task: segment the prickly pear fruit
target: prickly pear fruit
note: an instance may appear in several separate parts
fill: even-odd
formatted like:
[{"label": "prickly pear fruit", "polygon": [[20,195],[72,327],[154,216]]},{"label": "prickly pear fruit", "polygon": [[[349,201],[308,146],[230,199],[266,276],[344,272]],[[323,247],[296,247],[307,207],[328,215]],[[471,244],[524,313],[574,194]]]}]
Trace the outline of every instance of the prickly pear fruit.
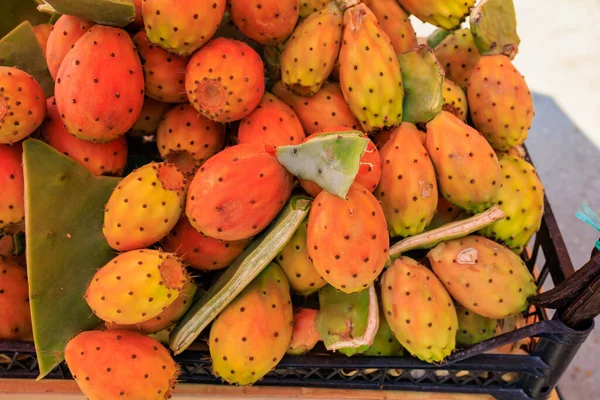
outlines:
[{"label": "prickly pear fruit", "polygon": [[203,116],[189,104],[183,104],[172,107],[163,117],[159,125],[156,138],[159,151],[163,159],[174,164],[179,170],[187,175],[193,174],[200,165],[212,156],[223,149],[225,142],[225,131],[223,125],[208,119]]},{"label": "prickly pear fruit", "polygon": [[160,122],[163,116],[170,107],[170,104],[157,101],[147,97],[144,100],[143,107],[136,122],[129,132],[128,135],[136,137],[151,136],[156,134]]},{"label": "prickly pear fruit", "polygon": [[508,57],[500,55],[482,57],[476,65],[469,80],[467,92],[471,118],[476,129],[481,132],[495,149],[506,151],[515,146],[520,145],[526,140],[534,115],[533,100],[528,87],[523,77],[515,68]]},{"label": "prickly pear fruit", "polygon": [[291,288],[298,293],[302,295],[308,295],[322,288],[326,283],[316,270],[309,256],[307,246],[307,222],[305,221],[300,226],[293,235],[291,239],[278,256],[276,260],[286,275]]},{"label": "prickly pear fruit", "polygon": [[31,318],[30,314],[27,272],[25,268],[12,261],[0,257],[0,322],[0,340],[30,340],[32,332]]},{"label": "prickly pear fruit", "polygon": [[24,180],[22,162],[22,148],[20,144],[10,145],[0,144],[0,232],[4,231],[12,233],[23,231],[24,211]]},{"label": "prickly pear fruit", "polygon": [[346,201],[323,190],[317,197],[309,214],[307,236],[308,252],[317,271],[329,284],[346,293],[353,293],[363,290],[378,277],[385,264],[389,247],[389,238],[384,214],[380,204],[374,196],[360,184],[354,183],[348,192]]},{"label": "prickly pear fruit", "polygon": [[360,4],[347,10],[344,15],[344,29],[342,46],[339,54],[340,72],[340,83],[344,96],[350,108],[361,124],[365,132],[369,132],[398,125],[402,120],[402,112],[404,93],[400,68],[396,54],[388,37],[379,25],[375,16],[365,4]]},{"label": "prickly pear fruit", "polygon": [[407,52],[417,47],[417,37],[408,15],[400,6],[396,0],[365,0],[363,1],[377,18],[382,30],[387,34],[391,41],[397,55]]},{"label": "prickly pear fruit", "polygon": [[291,34],[295,27],[299,17],[299,7],[298,0],[264,0],[258,5],[254,3],[243,0],[228,0],[228,9],[231,20],[240,31],[251,39],[263,45],[273,45],[281,43]]},{"label": "prickly pear fruit", "polygon": [[45,121],[41,128],[41,132],[48,144],[64,154],[74,159],[86,168],[93,174],[99,176],[103,175],[108,176],[122,176],[127,162],[127,142],[124,135],[112,141],[105,143],[96,143],[89,141],[83,140],[69,134],[65,127],[53,97],[47,100],[47,116]]},{"label": "prickly pear fruit", "polygon": [[188,101],[185,92],[185,72],[188,60],[187,59],[168,52],[160,47],[149,42],[145,32],[139,31],[133,38],[140,56],[144,72],[146,96],[150,97],[156,100],[169,103],[179,103]]},{"label": "prickly pear fruit", "polygon": [[260,57],[248,44],[225,38],[217,38],[210,42],[192,56],[188,65],[185,82],[185,87],[191,104],[199,111],[210,119],[221,123],[231,122],[245,118],[256,108],[264,94],[264,66]]},{"label": "prickly pear fruit", "polygon": [[48,23],[44,23],[46,24],[41,24],[33,26],[32,27],[34,33],[38,42],[44,53],[44,55],[46,54],[47,46],[48,39],[53,27],[54,26]]},{"label": "prickly pear fruit", "polygon": [[481,56],[474,42],[471,30],[467,29],[459,29],[451,33],[434,48],[434,54],[446,72],[446,77],[458,85],[462,87],[466,88],[470,76],[474,68]]},{"label": "prickly pear fruit", "polygon": [[139,116],[144,100],[144,81],[142,67],[134,45],[129,36],[123,29],[97,25],[88,30],[76,43],[72,50],[67,53],[58,72],[55,88],[55,97],[58,109],[69,133],[81,139],[99,142],[107,142],[115,139],[131,128]]},{"label": "prickly pear fruit", "polygon": [[46,60],[49,71],[53,78],[57,77],[58,71],[61,64],[66,55],[74,46],[78,39],[91,27],[95,24],[75,16],[67,15],[61,15],[54,25],[53,29],[48,38],[46,53]]},{"label": "prickly pear fruit", "polygon": [[293,313],[288,282],[282,270],[275,264],[271,264],[252,281],[237,298],[226,307],[213,323],[208,343],[213,364],[213,372],[222,379],[232,384],[249,385],[259,380],[278,364],[288,348],[292,337],[293,321]]},{"label": "prickly pear fruit", "polygon": [[481,134],[461,121],[452,114],[443,111],[427,125],[426,148],[436,169],[440,190],[443,196],[452,203],[470,212],[479,213],[491,206],[500,186],[501,178],[501,170],[497,157],[492,148]]},{"label": "prickly pear fruit", "polygon": [[318,342],[321,341],[321,337],[316,328],[316,319],[318,314],[318,310],[299,307],[294,309],[293,320],[293,330],[291,340],[286,353],[292,355],[301,355],[306,353],[313,349]]},{"label": "prickly pear fruit", "polygon": [[308,16],[305,20],[300,23],[286,44],[280,59],[283,83],[295,93],[305,96],[316,94],[331,73],[339,53],[342,36],[342,11],[332,2],[325,8]]},{"label": "prickly pear fruit", "polygon": [[249,116],[242,120],[238,132],[238,141],[240,144],[247,143],[258,143],[273,146],[278,146],[302,143],[305,137],[305,134],[301,124],[292,108],[282,101],[270,93],[266,93],[258,106]]},{"label": "prickly pear fruit", "polygon": [[488,318],[481,316],[458,304],[456,304],[456,310],[458,318],[458,329],[456,339],[457,344],[466,346],[475,344],[496,336],[495,335],[498,320]]},{"label": "prickly pear fruit", "polygon": [[505,213],[506,217],[483,229],[482,234],[496,241],[500,242],[520,254],[528,244],[532,237],[540,228],[544,210],[544,187],[532,165],[520,157],[504,154],[499,159],[502,172],[501,186],[496,196],[495,201]]},{"label": "prickly pear fruit", "polygon": [[459,219],[460,215],[463,213],[462,209],[454,205],[447,200],[443,197],[439,197],[437,209],[430,223],[427,225],[426,230],[432,230],[453,222]]},{"label": "prickly pear fruit", "polygon": [[385,318],[383,309],[380,307],[380,318],[379,327],[372,346],[366,351],[363,354],[367,356],[396,356],[403,355],[403,350],[401,345],[394,336]]},{"label": "prickly pear fruit", "polygon": [[470,27],[476,44],[482,55],[503,54],[512,59],[517,55],[520,39],[517,33],[517,24],[514,4],[512,0],[485,0],[480,2],[471,12],[470,19]]},{"label": "prickly pear fruit", "polygon": [[395,128],[390,139],[381,150],[382,170],[382,178],[375,194],[382,206],[389,228],[391,236],[412,236],[423,232],[432,219],[436,211],[438,200],[438,191],[435,172],[432,162],[423,144],[418,130],[415,125],[404,121],[399,127]]},{"label": "prickly pear fruit", "polygon": [[395,261],[384,273],[381,280],[381,296],[386,319],[393,333],[400,343],[413,355],[426,362],[441,362],[456,348],[457,316],[452,299],[442,284],[430,270],[421,264],[410,258],[402,256]]},{"label": "prickly pear fruit", "polygon": [[162,239],[176,224],[182,212],[185,199],[185,181],[183,176],[173,165],[162,163],[150,163],[136,170],[123,179],[112,194],[105,208],[103,232],[110,246],[119,251],[127,251],[147,247]]},{"label": "prickly pear fruit", "polygon": [[461,23],[469,13],[471,8],[474,6],[475,0],[397,0],[404,9],[424,22],[430,23],[441,28],[449,30],[453,29],[460,25]]},{"label": "prickly pear fruit", "polygon": [[43,90],[33,76],[16,68],[0,66],[0,85],[2,96],[0,96],[0,144],[13,144],[27,137],[39,127],[44,119],[46,111],[46,102]]},{"label": "prickly pear fruit", "polygon": [[523,311],[527,308],[528,304],[527,298],[536,293],[536,283],[523,261],[515,254],[507,248],[486,238],[475,236],[468,236],[463,238],[443,242],[430,251],[427,255],[434,271],[454,298],[466,308],[484,317],[499,319],[513,315]]},{"label": "prickly pear fruit", "polygon": [[215,239],[205,236],[194,229],[189,222],[187,217],[183,216],[176,226],[164,240],[163,245],[165,251],[176,253],[183,259],[186,264],[195,269],[206,271],[221,269],[230,265],[242,252],[249,242],[248,240],[244,240],[228,242]]},{"label": "prickly pear fruit", "polygon": [[107,322],[121,324],[136,324],[144,322],[156,317],[174,302],[179,296],[183,288],[188,283],[189,278],[183,265],[174,254],[164,253],[154,250],[136,250],[120,254],[96,272],[86,291],[85,298],[89,306],[98,317]]},{"label": "prickly pear fruit", "polygon": [[164,346],[154,339],[135,332],[123,330],[121,331],[89,331],[81,333],[69,341],[65,349],[65,359],[72,374],[83,393],[89,400],[148,399],[170,399],[178,374],[178,366]]},{"label": "prickly pear fruit", "polygon": [[345,126],[355,130],[360,129],[360,124],[354,116],[348,106],[343,96],[340,86],[334,83],[325,82],[319,91],[311,97],[307,97],[296,95],[290,90],[285,88],[283,82],[278,82],[272,89],[274,94],[294,109],[307,135],[323,130],[340,126]]},{"label": "prickly pear fruit", "polygon": [[321,10],[328,6],[326,5],[334,0],[300,0],[300,4],[299,13],[300,17],[303,18],[307,17],[311,14]]},{"label": "prickly pear fruit", "polygon": [[265,146],[258,144],[242,144],[230,147],[210,158],[198,171],[189,188],[186,206],[186,214],[192,226],[198,231],[213,238],[230,241],[236,241],[250,238],[263,231],[285,205],[291,194],[293,178],[277,160],[265,150]]},{"label": "prickly pear fruit", "polygon": [[142,12],[142,0],[133,0],[134,8],[135,8],[135,12],[134,22],[131,23],[132,26],[139,29],[143,29],[144,27]]},{"label": "prickly pear fruit", "polygon": [[187,56],[191,54],[210,40],[217,30],[225,12],[226,0],[201,1],[193,0],[179,0],[175,2],[168,0],[143,0],[142,5],[142,14],[148,39],[154,43],[173,53],[183,56]]},{"label": "prickly pear fruit", "polygon": [[465,123],[468,111],[468,106],[467,97],[463,89],[450,80],[448,79],[444,79],[442,88],[443,102],[442,109],[453,114],[462,121]]}]

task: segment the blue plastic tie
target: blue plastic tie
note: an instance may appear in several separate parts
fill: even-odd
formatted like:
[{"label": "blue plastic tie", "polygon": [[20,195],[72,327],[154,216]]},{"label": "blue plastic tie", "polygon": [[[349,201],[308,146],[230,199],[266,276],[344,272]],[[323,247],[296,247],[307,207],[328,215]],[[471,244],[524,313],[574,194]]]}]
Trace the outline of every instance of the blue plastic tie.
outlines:
[{"label": "blue plastic tie", "polygon": [[[585,222],[593,227],[600,232],[600,218],[590,207],[585,204],[580,208],[575,215],[581,220]],[[600,251],[600,240],[597,240],[595,247]]]}]

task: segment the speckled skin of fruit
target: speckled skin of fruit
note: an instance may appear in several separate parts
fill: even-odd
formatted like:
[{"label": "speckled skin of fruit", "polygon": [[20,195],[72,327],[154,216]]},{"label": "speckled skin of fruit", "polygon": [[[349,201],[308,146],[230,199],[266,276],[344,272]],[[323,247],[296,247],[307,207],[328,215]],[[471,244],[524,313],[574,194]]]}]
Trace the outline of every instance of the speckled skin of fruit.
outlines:
[{"label": "speckled skin of fruit", "polygon": [[133,331],[88,331],[79,334],[69,341],[65,349],[65,359],[74,378],[85,396],[91,400],[116,400],[120,399],[143,400],[161,400],[170,398],[179,372],[178,367],[166,348],[154,339]]},{"label": "speckled skin of fruit", "polygon": [[41,133],[49,145],[64,154],[72,158],[82,165],[95,175],[99,176],[103,175],[110,176],[122,176],[127,162],[127,141],[123,135],[112,141],[104,143],[96,143],[80,139],[68,133],[61,118],[53,97],[47,100],[47,115],[44,123],[41,128]]},{"label": "speckled skin of fruit", "polygon": [[300,144],[305,138],[305,134],[301,124],[296,114],[291,107],[270,93],[266,93],[257,108],[247,117],[241,121],[238,133],[238,141],[240,144],[247,143],[259,143],[264,145],[277,146]]},{"label": "speckled skin of fruit", "polygon": [[35,79],[30,75],[16,68],[0,66],[0,87],[2,87],[2,97],[0,97],[0,144],[13,144],[27,137],[32,133],[40,126],[44,119],[46,111],[46,100],[42,89]]},{"label": "speckled skin of fruit", "polygon": [[439,189],[442,195],[452,203],[470,212],[480,212],[492,205],[501,183],[501,170],[497,157],[492,148],[481,134],[461,121],[452,114],[442,111],[427,126],[426,148],[433,162],[438,178]]},{"label": "speckled skin of fruit", "polygon": [[111,141],[126,133],[135,123],[141,111],[144,99],[144,80],[142,66],[134,45],[128,34],[121,29],[97,25],[88,30],[76,43],[72,50],[67,53],[58,72],[55,88],[55,99],[61,116],[69,133],[81,139],[99,142]]},{"label": "speckled skin of fruit", "polygon": [[217,30],[225,12],[226,0],[143,0],[142,5],[142,14],[148,39],[152,42],[175,54],[187,57],[210,40]]},{"label": "speckled skin of fruit", "polygon": [[459,29],[451,33],[434,48],[434,54],[446,72],[446,77],[461,87],[466,88],[470,76],[475,66],[481,57],[477,47],[474,42],[470,29]]},{"label": "speckled skin of fruit", "polygon": [[382,270],[386,261],[389,247],[389,238],[384,214],[380,204],[372,194],[360,184],[354,182],[344,200],[324,190],[317,196],[309,214],[307,237],[308,251],[315,267],[319,273],[329,284],[346,293],[352,293],[361,291],[374,281]]},{"label": "speckled skin of fruit", "polygon": [[465,122],[468,114],[468,103],[466,94],[461,87],[457,85],[449,79],[444,79],[442,88],[443,102],[442,109],[453,114],[462,121]]},{"label": "speckled skin of fruit", "polygon": [[449,30],[457,27],[469,14],[470,8],[474,6],[476,0],[397,0],[405,10],[414,15],[421,20],[432,24],[441,28]]},{"label": "speckled skin of fruit", "polygon": [[437,207],[438,197],[438,191],[435,171],[429,155],[422,142],[420,134],[416,126],[410,123],[404,122],[392,131],[391,138],[383,147],[381,151],[382,175],[379,186],[374,193],[380,202],[388,223],[391,236],[409,236],[422,233],[433,217]]},{"label": "speckled skin of fruit", "polygon": [[33,26],[32,27],[37,40],[45,55],[47,50],[47,44],[49,36],[52,30],[53,25],[48,23],[44,23],[46,24],[41,24]]},{"label": "speckled skin of fruit", "polygon": [[250,115],[258,105],[264,94],[264,65],[259,55],[249,46],[242,42],[224,38],[218,38],[213,40],[193,55],[188,65],[185,82],[185,87],[190,103],[207,118],[222,123],[231,122],[242,119]]},{"label": "speckled skin of fruit", "polygon": [[387,34],[391,41],[397,55],[407,52],[417,47],[417,37],[408,15],[402,8],[396,0],[365,0],[364,2],[375,15],[383,31]]},{"label": "speckled skin of fruit", "polygon": [[293,323],[293,313],[288,282],[281,268],[271,263],[241,294],[222,311],[212,325],[208,342],[212,361],[213,373],[229,383],[241,385],[249,385],[260,379],[278,364],[288,348],[292,337]]},{"label": "speckled skin of fruit", "polygon": [[433,270],[453,297],[466,308],[480,315],[488,318],[501,319],[524,311],[528,305],[527,298],[536,293],[536,284],[523,261],[509,249],[497,243],[483,237],[475,236],[468,236],[460,239],[456,239],[441,243],[429,252],[427,256],[432,266]]},{"label": "speckled skin of fruit", "polygon": [[334,83],[325,82],[317,93],[310,97],[306,97],[298,95],[286,88],[282,82],[277,82],[272,90],[274,94],[294,109],[307,135],[323,130],[340,126],[345,126],[354,130],[361,129],[360,124],[354,116],[348,106],[343,96],[340,86]]},{"label": "speckled skin of fruit", "polygon": [[145,31],[140,31],[132,38],[135,43],[141,60],[144,72],[145,86],[146,96],[150,97],[156,100],[169,103],[179,103],[188,101],[185,92],[185,72],[188,60],[186,58],[175,55],[148,41]]},{"label": "speckled skin of fruit", "polygon": [[265,45],[275,45],[281,43],[291,34],[295,27],[299,17],[299,0],[263,0],[258,4],[244,0],[228,0],[228,9],[231,19],[235,25],[242,33],[258,43]]},{"label": "speckled skin of fruit", "polygon": [[249,244],[249,240],[244,240],[228,242],[208,237],[195,230],[190,224],[187,218],[184,215],[175,227],[163,241],[163,246],[166,251],[175,253],[181,257],[186,264],[195,269],[206,271],[221,269],[228,266],[241,254],[245,247]]},{"label": "speckled skin of fruit", "polygon": [[479,315],[456,303],[456,308],[458,319],[458,328],[456,340],[458,345],[462,345],[466,346],[475,344],[491,338],[495,336],[498,321],[495,319],[486,318]]},{"label": "speckled skin of fruit", "polygon": [[385,317],[394,335],[402,345],[413,355],[426,362],[441,362],[454,350],[456,343],[456,334],[458,325],[456,311],[450,296],[438,278],[426,267],[412,259],[403,256],[398,259],[386,270],[381,279],[381,296]]},{"label": "speckled skin of fruit", "polygon": [[298,307],[294,309],[293,320],[293,328],[292,337],[289,345],[286,354],[297,355],[305,354],[314,348],[321,338],[316,328],[316,321],[318,310],[309,309],[307,308]]},{"label": "speckled skin of fruit", "polygon": [[185,199],[185,181],[183,176],[173,165],[162,163],[150,163],[136,170],[122,180],[112,194],[105,208],[103,232],[110,246],[116,250],[123,251],[145,248],[157,242],[167,235],[177,223],[182,213]]},{"label": "speckled skin of fruit", "polygon": [[0,231],[17,232],[22,231],[24,218],[24,180],[22,162],[22,148],[21,144],[10,145],[0,144],[0,193],[3,193],[0,197]]},{"label": "speckled skin of fruit", "polygon": [[443,197],[439,197],[438,202],[437,209],[430,223],[427,225],[426,230],[430,230],[435,229],[452,222],[456,221],[459,217],[463,211],[460,207],[458,207],[451,203]]},{"label": "speckled skin of fruit", "polygon": [[29,301],[27,275],[27,270],[13,261],[0,257],[0,322],[0,340],[31,340],[32,330]]},{"label": "speckled skin of fruit", "polygon": [[300,0],[299,9],[300,18],[304,18],[315,12],[319,11],[325,8],[332,0]]},{"label": "speckled skin of fruit", "polygon": [[251,238],[267,227],[287,202],[291,194],[293,178],[275,158],[265,150],[265,146],[258,144],[243,144],[230,147],[210,158],[198,171],[189,187],[186,205],[186,214],[192,226],[198,231],[210,237],[222,240],[233,241]]},{"label": "speckled skin of fruit", "polygon": [[379,327],[372,346],[362,354],[369,356],[398,356],[404,353],[401,345],[394,336],[385,318],[383,308],[380,307],[380,316]]},{"label": "speckled skin of fruit", "polygon": [[467,93],[469,101],[471,118],[475,127],[481,132],[495,149],[505,151],[515,146],[522,144],[526,139],[535,113],[531,94],[523,77],[512,64],[509,58],[503,55],[483,56],[476,65],[469,80]]},{"label": "speckled skin of fruit", "polygon": [[59,68],[64,58],[69,51],[74,46],[76,42],[94,23],[87,21],[75,16],[67,15],[63,15],[56,21],[48,38],[46,49],[46,60],[49,71],[53,78],[57,77]]},{"label": "speckled skin of fruit", "polygon": [[135,124],[128,133],[129,136],[134,136],[138,137],[155,135],[158,129],[159,124],[163,116],[170,107],[170,104],[157,101],[150,98],[146,97],[140,114]]}]

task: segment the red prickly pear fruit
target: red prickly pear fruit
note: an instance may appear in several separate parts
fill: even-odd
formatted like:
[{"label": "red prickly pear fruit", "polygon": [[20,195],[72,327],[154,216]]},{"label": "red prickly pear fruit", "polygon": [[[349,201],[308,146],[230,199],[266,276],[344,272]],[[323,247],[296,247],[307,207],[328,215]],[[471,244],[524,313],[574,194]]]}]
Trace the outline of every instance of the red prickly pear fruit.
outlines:
[{"label": "red prickly pear fruit", "polygon": [[512,64],[509,58],[503,55],[483,56],[479,61],[469,79],[467,94],[470,107],[470,115],[476,129],[481,132],[495,149],[505,151],[522,144],[526,139],[535,113],[531,94],[523,77]]},{"label": "red prickly pear fruit", "polygon": [[[358,173],[355,178],[355,182],[359,183],[373,193],[380,182],[381,174],[381,160],[379,152],[373,141],[369,140],[367,147],[360,160],[360,165]],[[302,187],[308,194],[314,198],[322,191],[322,188],[314,182],[298,178]],[[313,138],[320,135],[335,132],[341,133],[352,130],[343,126],[338,127],[328,128],[318,132],[314,133],[305,140],[307,142]]]},{"label": "red prickly pear fruit", "polygon": [[359,4],[345,11],[343,40],[339,56],[340,70],[340,83],[344,96],[350,108],[361,124],[364,131],[369,132],[396,126],[402,121],[404,90],[402,82],[402,76],[398,59],[389,38],[379,25],[375,16],[365,4]]},{"label": "red prickly pear fruit", "polygon": [[389,37],[397,55],[401,54],[416,48],[418,44],[416,34],[407,14],[398,3],[397,0],[365,0],[364,2],[377,18],[382,29]]},{"label": "red prickly pear fruit", "polygon": [[346,293],[355,293],[363,290],[378,277],[385,264],[389,247],[389,238],[384,214],[380,204],[374,196],[360,184],[354,182],[344,200],[323,190],[317,197],[309,214],[307,237],[308,252],[317,271],[329,284]]},{"label": "red prickly pear fruit", "polygon": [[474,68],[481,56],[475,43],[470,28],[459,29],[451,33],[438,44],[434,49],[434,53],[438,61],[444,69],[447,78],[461,87],[466,87],[470,76]]},{"label": "red prickly pear fruit", "polygon": [[477,131],[464,123],[452,114],[443,111],[427,124],[426,147],[437,173],[439,188],[443,196],[452,203],[470,212],[479,213],[491,206],[500,187],[502,172],[496,155],[487,140]]},{"label": "red prickly pear fruit", "polygon": [[286,275],[291,288],[296,292],[302,295],[309,295],[326,285],[325,281],[318,273],[309,257],[307,246],[307,222],[305,221],[299,227],[290,240],[281,252],[276,259]]},{"label": "red prickly pear fruit", "polygon": [[203,116],[189,104],[183,104],[172,107],[163,117],[159,125],[156,138],[160,154],[163,159],[174,164],[181,172],[187,175],[192,175],[202,163],[223,149],[225,142],[225,131],[223,125],[208,119]]},{"label": "red prickly pear fruit", "polygon": [[0,257],[0,322],[0,340],[31,340],[32,332],[32,326],[30,313],[27,274],[27,270],[15,262]]},{"label": "red prickly pear fruit", "polygon": [[55,97],[58,109],[69,133],[81,139],[99,142],[111,141],[124,134],[133,126],[140,114],[144,99],[144,82],[142,66],[134,45],[129,36],[123,29],[97,25],[88,30],[76,43],[72,50],[65,57],[58,73],[55,89]]},{"label": "red prickly pear fruit", "polygon": [[0,66],[0,85],[2,96],[0,96],[0,144],[13,144],[27,137],[37,129],[43,121],[46,113],[46,103],[45,96],[42,89],[34,77],[16,68]]},{"label": "red prickly pear fruit", "polygon": [[385,318],[398,341],[413,355],[426,362],[441,362],[455,349],[458,324],[457,314],[452,299],[438,278],[425,266],[408,257],[400,257],[383,274],[381,280],[381,295]]},{"label": "red prickly pear fruit", "polygon": [[65,127],[53,97],[47,100],[47,116],[45,121],[41,128],[41,132],[48,144],[60,152],[72,158],[89,170],[93,174],[99,176],[103,175],[108,176],[122,176],[127,162],[127,142],[124,135],[112,141],[105,143],[97,143],[83,140],[69,134]]},{"label": "red prickly pear fruit", "polygon": [[452,296],[462,305],[468,309],[484,317],[498,319],[506,318],[526,310],[528,306],[528,298],[536,293],[536,283],[522,259],[509,249],[497,243],[483,237],[475,236],[469,236],[462,238],[443,242],[430,251],[427,256],[435,273],[440,279]]},{"label": "red prickly pear fruit", "polygon": [[295,27],[299,17],[299,7],[298,0],[263,0],[258,4],[244,0],[228,0],[228,9],[231,20],[240,31],[251,39],[263,45],[275,45],[283,42],[291,34]]},{"label": "red prickly pear fruit", "polygon": [[453,29],[460,25],[469,13],[476,0],[398,0],[399,4],[408,12],[423,21],[447,30]]},{"label": "red prickly pear fruit", "polygon": [[311,14],[321,10],[327,7],[328,3],[332,2],[334,0],[300,0],[299,9],[299,14],[301,18],[307,17]]},{"label": "red prickly pear fruit", "polygon": [[383,130],[373,135],[373,140],[376,145],[376,146],[380,151],[391,138],[392,134],[396,131],[393,129],[389,129],[387,130]]},{"label": "red prickly pear fruit", "polygon": [[128,133],[129,136],[137,137],[150,136],[155,135],[158,129],[160,121],[161,121],[163,116],[171,106],[170,104],[157,101],[150,98],[146,97],[144,101],[142,109],[136,122]]},{"label": "red prickly pear fruit", "polygon": [[456,206],[447,200],[443,197],[439,197],[438,202],[437,209],[434,216],[429,224],[427,225],[426,230],[432,230],[458,220],[463,211],[461,208]]},{"label": "red prickly pear fruit", "polygon": [[334,3],[330,3],[326,8],[311,15],[299,24],[286,44],[280,59],[283,83],[295,93],[304,96],[310,96],[317,93],[332,71],[339,53],[342,36],[342,12]]},{"label": "red prickly pear fruit", "polygon": [[297,115],[303,127],[306,134],[310,135],[321,130],[342,126],[357,130],[361,129],[360,124],[350,110],[344,98],[339,85],[334,83],[325,82],[319,91],[311,97],[300,96],[285,88],[283,82],[279,82],[273,87],[272,91],[275,95],[293,108]]},{"label": "red prickly pear fruit", "polygon": [[119,324],[138,324],[157,317],[176,301],[184,286],[189,282],[189,277],[183,264],[178,260],[174,254],[164,253],[154,250],[138,250],[122,253],[98,270],[92,279],[85,293],[85,298],[89,306],[98,317],[107,322]]},{"label": "red prickly pear fruit", "polygon": [[242,293],[221,312],[212,325],[208,342],[213,365],[213,373],[229,383],[241,385],[249,385],[259,380],[277,365],[284,355],[291,341],[293,325],[293,313],[288,282],[281,268],[275,264],[271,264],[258,275]]},{"label": "red prickly pear fruit", "polygon": [[412,236],[423,232],[432,219],[437,209],[438,197],[438,191],[434,167],[420,136],[420,131],[412,123],[404,122],[394,130],[390,139],[381,150],[382,170],[382,177],[375,194],[380,202],[388,223],[391,236]]},{"label": "red prickly pear fruit", "polygon": [[188,60],[185,58],[172,54],[161,48],[149,42],[145,32],[140,31],[132,39],[136,45],[144,71],[145,85],[145,90],[146,96],[163,102],[172,103],[180,103],[188,101],[185,92],[185,72]]},{"label": "red prickly pear fruit", "polygon": [[257,107],[264,94],[265,87],[264,76],[264,65],[258,53],[245,43],[225,38],[218,38],[213,40],[193,55],[188,65],[185,82],[185,87],[191,104],[209,119],[222,123],[231,122],[245,118]]},{"label": "red prickly pear fruit", "polygon": [[48,39],[53,27],[51,24],[47,23],[46,24],[42,24],[34,26],[32,28],[37,40],[45,55],[46,54],[47,46]]},{"label": "red prickly pear fruit", "polygon": [[462,121],[465,123],[468,112],[468,106],[467,97],[464,90],[449,79],[444,79],[442,86],[443,104],[442,109],[453,114]]},{"label": "red prickly pear fruit", "polygon": [[241,121],[238,133],[238,141],[240,144],[249,143],[258,143],[271,146],[278,146],[299,144],[303,142],[305,134],[301,124],[292,108],[282,101],[270,93],[266,93],[258,107],[247,117]]},{"label": "red prickly pear fruit", "polygon": [[24,179],[22,163],[22,145],[19,143],[14,145],[10,145],[0,144],[0,232],[4,232],[17,233],[23,230],[24,212]]},{"label": "red prickly pear fruit", "polygon": [[230,265],[243,251],[245,247],[249,244],[249,240],[232,241],[228,242],[208,237],[195,230],[188,221],[187,217],[183,216],[176,226],[167,237],[163,240],[163,247],[166,251],[175,253],[181,257],[188,266],[203,271],[208,271],[222,269]]},{"label": "red prickly pear fruit", "polygon": [[65,360],[73,376],[84,395],[90,400],[110,400],[129,399],[133,400],[162,399],[169,399],[179,373],[178,367],[168,351],[160,342],[141,333],[124,330],[118,331],[89,331],[80,333],[68,342],[65,351]]},{"label": "red prickly pear fruit", "polygon": [[182,56],[188,56],[209,41],[218,29],[224,14],[226,4],[226,0],[143,0],[142,5],[142,14],[148,39],[152,42],[175,54]]},{"label": "red prickly pear fruit", "polygon": [[119,251],[126,251],[144,248],[156,243],[168,234],[176,224],[181,216],[185,199],[185,179],[175,166],[164,163],[151,163],[140,168],[125,177],[113,192],[105,208],[103,231],[110,246]]},{"label": "red prickly pear fruit", "polygon": [[75,43],[95,24],[78,17],[69,15],[62,15],[56,22],[48,38],[46,52],[46,60],[50,74],[56,79],[61,64],[68,52],[73,48]]},{"label": "red prickly pear fruit", "polygon": [[195,229],[207,236],[222,240],[233,241],[251,238],[266,228],[286,204],[291,194],[293,177],[261,144],[240,144],[226,149],[212,157],[200,168],[189,187],[186,205],[186,215]]},{"label": "red prickly pear fruit", "polygon": [[316,319],[318,314],[318,310],[299,307],[294,309],[293,320],[293,328],[291,340],[286,353],[292,355],[301,355],[307,353],[314,348],[319,341],[321,341],[321,337],[316,328]]}]

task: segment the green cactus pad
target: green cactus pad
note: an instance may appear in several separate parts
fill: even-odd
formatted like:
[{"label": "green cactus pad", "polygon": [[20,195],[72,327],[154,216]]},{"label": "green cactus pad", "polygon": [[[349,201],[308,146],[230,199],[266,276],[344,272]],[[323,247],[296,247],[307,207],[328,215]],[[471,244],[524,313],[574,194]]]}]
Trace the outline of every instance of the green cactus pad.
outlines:
[{"label": "green cactus pad", "polygon": [[53,96],[54,82],[48,70],[44,53],[37,40],[31,25],[28,21],[25,21],[18,26],[0,40],[0,66],[16,67],[32,75],[41,86],[47,98]]},{"label": "green cactus pad", "polygon": [[437,28],[435,31],[430,34],[427,38],[427,44],[430,48],[434,48],[449,35],[453,32],[451,31],[440,28]]},{"label": "green cactus pad", "polygon": [[517,54],[520,41],[517,31],[517,26],[515,10],[513,0],[483,0],[477,7],[473,8],[470,17],[470,25],[475,43],[482,55],[492,55],[501,54],[505,55],[511,59]]},{"label": "green cactus pad", "polygon": [[33,0],[2,0],[0,3],[0,38],[7,34],[19,24],[24,21],[28,21],[34,25],[45,23],[49,21],[50,17],[48,14],[40,13],[37,9],[38,3]]},{"label": "green cactus pad", "polygon": [[268,265],[285,246],[307,215],[312,201],[308,198],[296,196],[292,198],[287,206],[279,215],[267,230],[260,235],[234,262],[220,277],[217,281],[190,309],[171,334],[170,346],[175,354],[179,354],[189,347],[200,334],[221,311]]},{"label": "green cactus pad", "polygon": [[133,0],[43,0],[47,3],[37,8],[45,12],[66,14],[72,15],[104,25],[123,27],[134,21],[135,12]]},{"label": "green cactus pad", "polygon": [[405,93],[403,104],[403,121],[414,123],[426,123],[435,117],[442,109],[443,101],[442,86],[445,74],[443,68],[438,62],[434,54],[432,49],[425,45],[422,45],[415,49],[398,56],[400,64]]},{"label": "green cactus pad", "polygon": [[34,338],[40,370],[40,380],[63,360],[65,346],[70,339],[81,331],[95,328],[99,323],[84,299],[86,288],[96,271],[114,257],[114,252],[108,245],[102,233],[104,207],[119,180],[115,178],[93,176],[86,168],[42,142],[29,138],[24,144],[24,154],[23,158],[25,182],[27,261],[31,310]]},{"label": "green cactus pad", "polygon": [[277,159],[288,171],[299,178],[315,182],[326,191],[344,199],[359,170],[360,159],[370,141],[359,131],[345,132],[333,132],[329,134],[319,135],[304,143],[299,145],[281,146],[277,148]]}]

